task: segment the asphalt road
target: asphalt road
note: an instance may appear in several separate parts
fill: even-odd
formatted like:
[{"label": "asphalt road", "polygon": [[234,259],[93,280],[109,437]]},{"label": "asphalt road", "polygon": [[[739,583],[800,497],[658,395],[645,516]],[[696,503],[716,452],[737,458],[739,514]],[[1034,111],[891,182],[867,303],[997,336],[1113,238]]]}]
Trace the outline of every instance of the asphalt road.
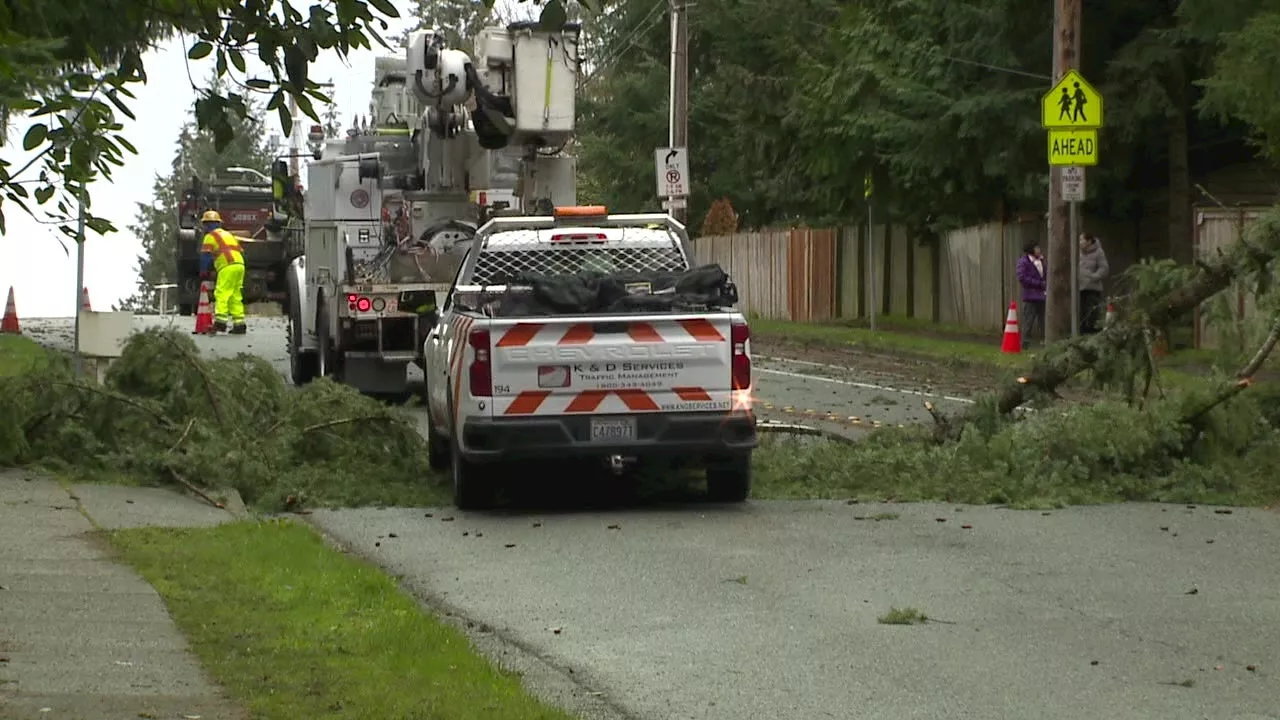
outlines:
[{"label": "asphalt road", "polygon": [[[1275,569],[1280,526],[1271,512],[1135,505],[1039,512],[929,505],[867,506],[825,502],[753,502],[745,506],[548,515],[475,515],[446,510],[376,509],[317,512],[310,517],[320,528],[427,594],[556,664],[639,718],[658,720],[989,718],[1076,720],[1083,718],[1243,720],[1280,717],[1280,649],[1275,642],[1280,606]],[[912,626],[880,624],[877,619],[892,607],[915,608],[938,621]],[[881,512],[899,513],[898,519],[872,520]]]},{"label": "asphalt road", "polygon": [[[481,633],[515,642],[641,720],[776,718],[1000,718],[1074,720],[1080,718],[1278,720],[1280,593],[1274,550],[1280,546],[1280,519],[1272,511],[1135,505],[1042,512],[928,505],[872,506],[825,502],[752,502],[740,507],[701,505],[547,513],[469,514],[447,509],[371,509],[318,512],[309,517],[319,528],[400,577],[407,586],[470,619]],[[768,405],[898,423],[921,419],[921,395],[859,382],[854,369],[840,374],[801,364],[761,362],[760,395]],[[260,318],[246,337],[197,338],[211,354],[254,352],[287,373],[282,320]],[[23,329],[53,346],[68,343],[66,323],[29,321]],[[918,609],[936,621],[908,627],[877,622],[892,607]],[[535,691],[550,691],[526,674]]]},{"label": "asphalt road", "polygon": [[[927,421],[929,416],[922,405],[927,398],[948,412],[963,407],[968,401],[964,399],[860,381],[855,369],[840,369],[774,358],[759,358],[756,364],[758,412],[760,419],[788,423],[799,423],[854,437],[874,427]],[[286,321],[283,317],[250,318],[250,333],[243,336],[192,336],[198,346],[210,356],[232,356],[243,351],[268,359],[287,379],[289,374]],[[69,318],[33,318],[23,320],[23,332],[45,345],[69,351],[72,347],[73,321]],[[174,316],[139,316],[134,319],[137,329],[159,326],[172,326],[183,330],[193,325],[193,319]],[[421,382],[421,372],[410,366],[411,379]]]}]

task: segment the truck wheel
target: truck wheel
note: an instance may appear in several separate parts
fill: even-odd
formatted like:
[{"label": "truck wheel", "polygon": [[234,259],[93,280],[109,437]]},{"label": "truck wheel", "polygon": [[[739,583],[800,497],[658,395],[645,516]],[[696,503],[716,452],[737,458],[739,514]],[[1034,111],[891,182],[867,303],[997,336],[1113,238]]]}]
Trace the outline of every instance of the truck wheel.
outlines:
[{"label": "truck wheel", "polygon": [[330,377],[335,380],[340,380],[340,370],[336,362],[336,354],[331,346],[330,332],[327,303],[323,292],[317,294],[316,329],[317,339],[316,362],[316,375],[322,377]]},{"label": "truck wheel", "polygon": [[194,311],[194,305],[189,303],[183,303],[179,305],[178,309],[180,315],[186,317],[193,315]]},{"label": "truck wheel", "polygon": [[292,295],[288,305],[288,333],[291,377],[296,386],[301,386],[312,381],[317,376],[317,354],[304,351],[302,347],[302,339],[304,331],[302,324],[300,303]]},{"label": "truck wheel", "polygon": [[429,467],[433,470],[441,471],[451,467],[451,457],[449,440],[436,431],[429,401],[427,407],[427,434]]},{"label": "truck wheel", "polygon": [[457,440],[458,431],[455,426],[453,433],[454,437],[450,444],[450,454],[454,499],[454,505],[461,510],[483,510],[492,508],[496,503],[496,486],[493,468],[485,465],[468,461],[458,449]]},{"label": "truck wheel", "polygon": [[743,502],[749,497],[752,479],[751,452],[746,452],[726,458],[706,467],[707,498],[714,502]]}]

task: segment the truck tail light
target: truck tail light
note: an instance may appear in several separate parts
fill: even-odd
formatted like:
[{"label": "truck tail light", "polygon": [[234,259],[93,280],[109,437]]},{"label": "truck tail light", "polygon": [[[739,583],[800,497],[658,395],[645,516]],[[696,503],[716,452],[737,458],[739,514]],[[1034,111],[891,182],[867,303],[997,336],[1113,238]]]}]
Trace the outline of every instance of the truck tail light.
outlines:
[{"label": "truck tail light", "polygon": [[732,390],[745,390],[751,388],[752,378],[752,366],[750,357],[748,353],[748,346],[750,339],[750,332],[749,325],[744,322],[734,322],[731,329],[732,357]]},{"label": "truck tail light", "polygon": [[492,372],[490,334],[487,329],[472,329],[469,334],[468,342],[473,351],[473,359],[469,369],[469,389],[472,397],[492,397]]},{"label": "truck tail light", "polygon": [[370,298],[353,294],[347,294],[348,304],[349,311],[366,312],[371,310],[373,306],[373,302]]},{"label": "truck tail light", "polygon": [[607,236],[603,233],[560,233],[552,236],[550,240],[553,243],[568,243],[575,244],[579,243],[590,244],[598,244],[607,242]]}]

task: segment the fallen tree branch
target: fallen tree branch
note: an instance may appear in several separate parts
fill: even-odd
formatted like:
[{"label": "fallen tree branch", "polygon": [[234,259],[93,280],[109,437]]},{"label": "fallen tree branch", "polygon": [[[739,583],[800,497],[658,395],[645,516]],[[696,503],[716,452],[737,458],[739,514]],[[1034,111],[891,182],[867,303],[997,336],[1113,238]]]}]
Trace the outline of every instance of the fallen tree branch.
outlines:
[{"label": "fallen tree branch", "polygon": [[128,405],[145,412],[170,429],[176,430],[176,425],[159,411],[133,398],[93,385],[60,381],[51,381],[52,385],[90,392]]},{"label": "fallen tree branch", "polygon": [[215,390],[214,382],[202,365],[198,358],[194,357],[178,344],[173,337],[166,335],[165,338],[174,349],[186,360],[190,367],[196,370],[202,378],[206,395],[211,405],[219,426],[225,428],[226,424],[225,418]]},{"label": "fallen tree branch", "polygon": [[[1228,288],[1245,272],[1267,266],[1280,252],[1280,212],[1272,211],[1259,220],[1233,245],[1196,265],[1196,271],[1190,279],[1142,309],[1145,316],[1140,324],[1119,322],[1096,333],[1061,342],[1054,350],[1039,357],[1032,366],[999,394],[997,407],[1000,414],[1007,416],[1030,400],[1035,391],[1053,396],[1062,384],[1096,365],[1100,358],[1118,351],[1134,355],[1149,347],[1146,336],[1148,328],[1167,328],[1174,322],[1187,316],[1208,299]],[[938,424],[935,435],[941,441],[956,440],[964,426],[973,420],[975,410],[970,410]]]},{"label": "fallen tree branch", "polygon": [[1212,397],[1184,415],[1183,420],[1188,429],[1188,442],[1193,442],[1203,431],[1206,418],[1212,410],[1227,402],[1252,385],[1254,377],[1280,342],[1280,317],[1272,323],[1270,332],[1249,362],[1236,373],[1236,381],[1221,390]]},{"label": "fallen tree branch", "polygon": [[1251,360],[1237,374],[1237,378],[1244,379],[1251,379],[1260,371],[1262,366],[1280,341],[1280,318],[1276,318],[1273,323],[1268,335]]},{"label": "fallen tree branch", "polygon": [[225,506],[211,497],[198,487],[184,478],[171,467],[166,465],[166,469],[174,480],[183,486],[188,490],[216,508],[226,510]]},{"label": "fallen tree branch", "polygon": [[[304,434],[319,430],[352,423],[360,421],[371,421],[388,422],[392,419],[384,416],[358,416],[356,417],[348,417],[330,420],[305,427],[300,431]],[[272,429],[276,429],[274,425]]]},{"label": "fallen tree branch", "polygon": [[165,454],[172,454],[186,439],[194,425],[196,418],[192,417],[188,422],[182,433],[174,444],[169,449]]},{"label": "fallen tree branch", "polygon": [[805,425],[782,423],[774,421],[766,421],[757,424],[757,431],[786,433],[794,435],[815,436],[842,443],[851,445],[855,443],[854,439],[839,434],[828,430]]}]

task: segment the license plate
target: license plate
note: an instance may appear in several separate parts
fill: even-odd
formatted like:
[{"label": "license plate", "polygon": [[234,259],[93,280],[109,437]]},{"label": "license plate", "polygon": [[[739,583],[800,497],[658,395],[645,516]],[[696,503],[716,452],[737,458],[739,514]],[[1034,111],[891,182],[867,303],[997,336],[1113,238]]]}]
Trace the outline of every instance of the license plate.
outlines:
[{"label": "license plate", "polygon": [[599,443],[630,442],[636,440],[636,418],[591,418],[591,441]]}]

